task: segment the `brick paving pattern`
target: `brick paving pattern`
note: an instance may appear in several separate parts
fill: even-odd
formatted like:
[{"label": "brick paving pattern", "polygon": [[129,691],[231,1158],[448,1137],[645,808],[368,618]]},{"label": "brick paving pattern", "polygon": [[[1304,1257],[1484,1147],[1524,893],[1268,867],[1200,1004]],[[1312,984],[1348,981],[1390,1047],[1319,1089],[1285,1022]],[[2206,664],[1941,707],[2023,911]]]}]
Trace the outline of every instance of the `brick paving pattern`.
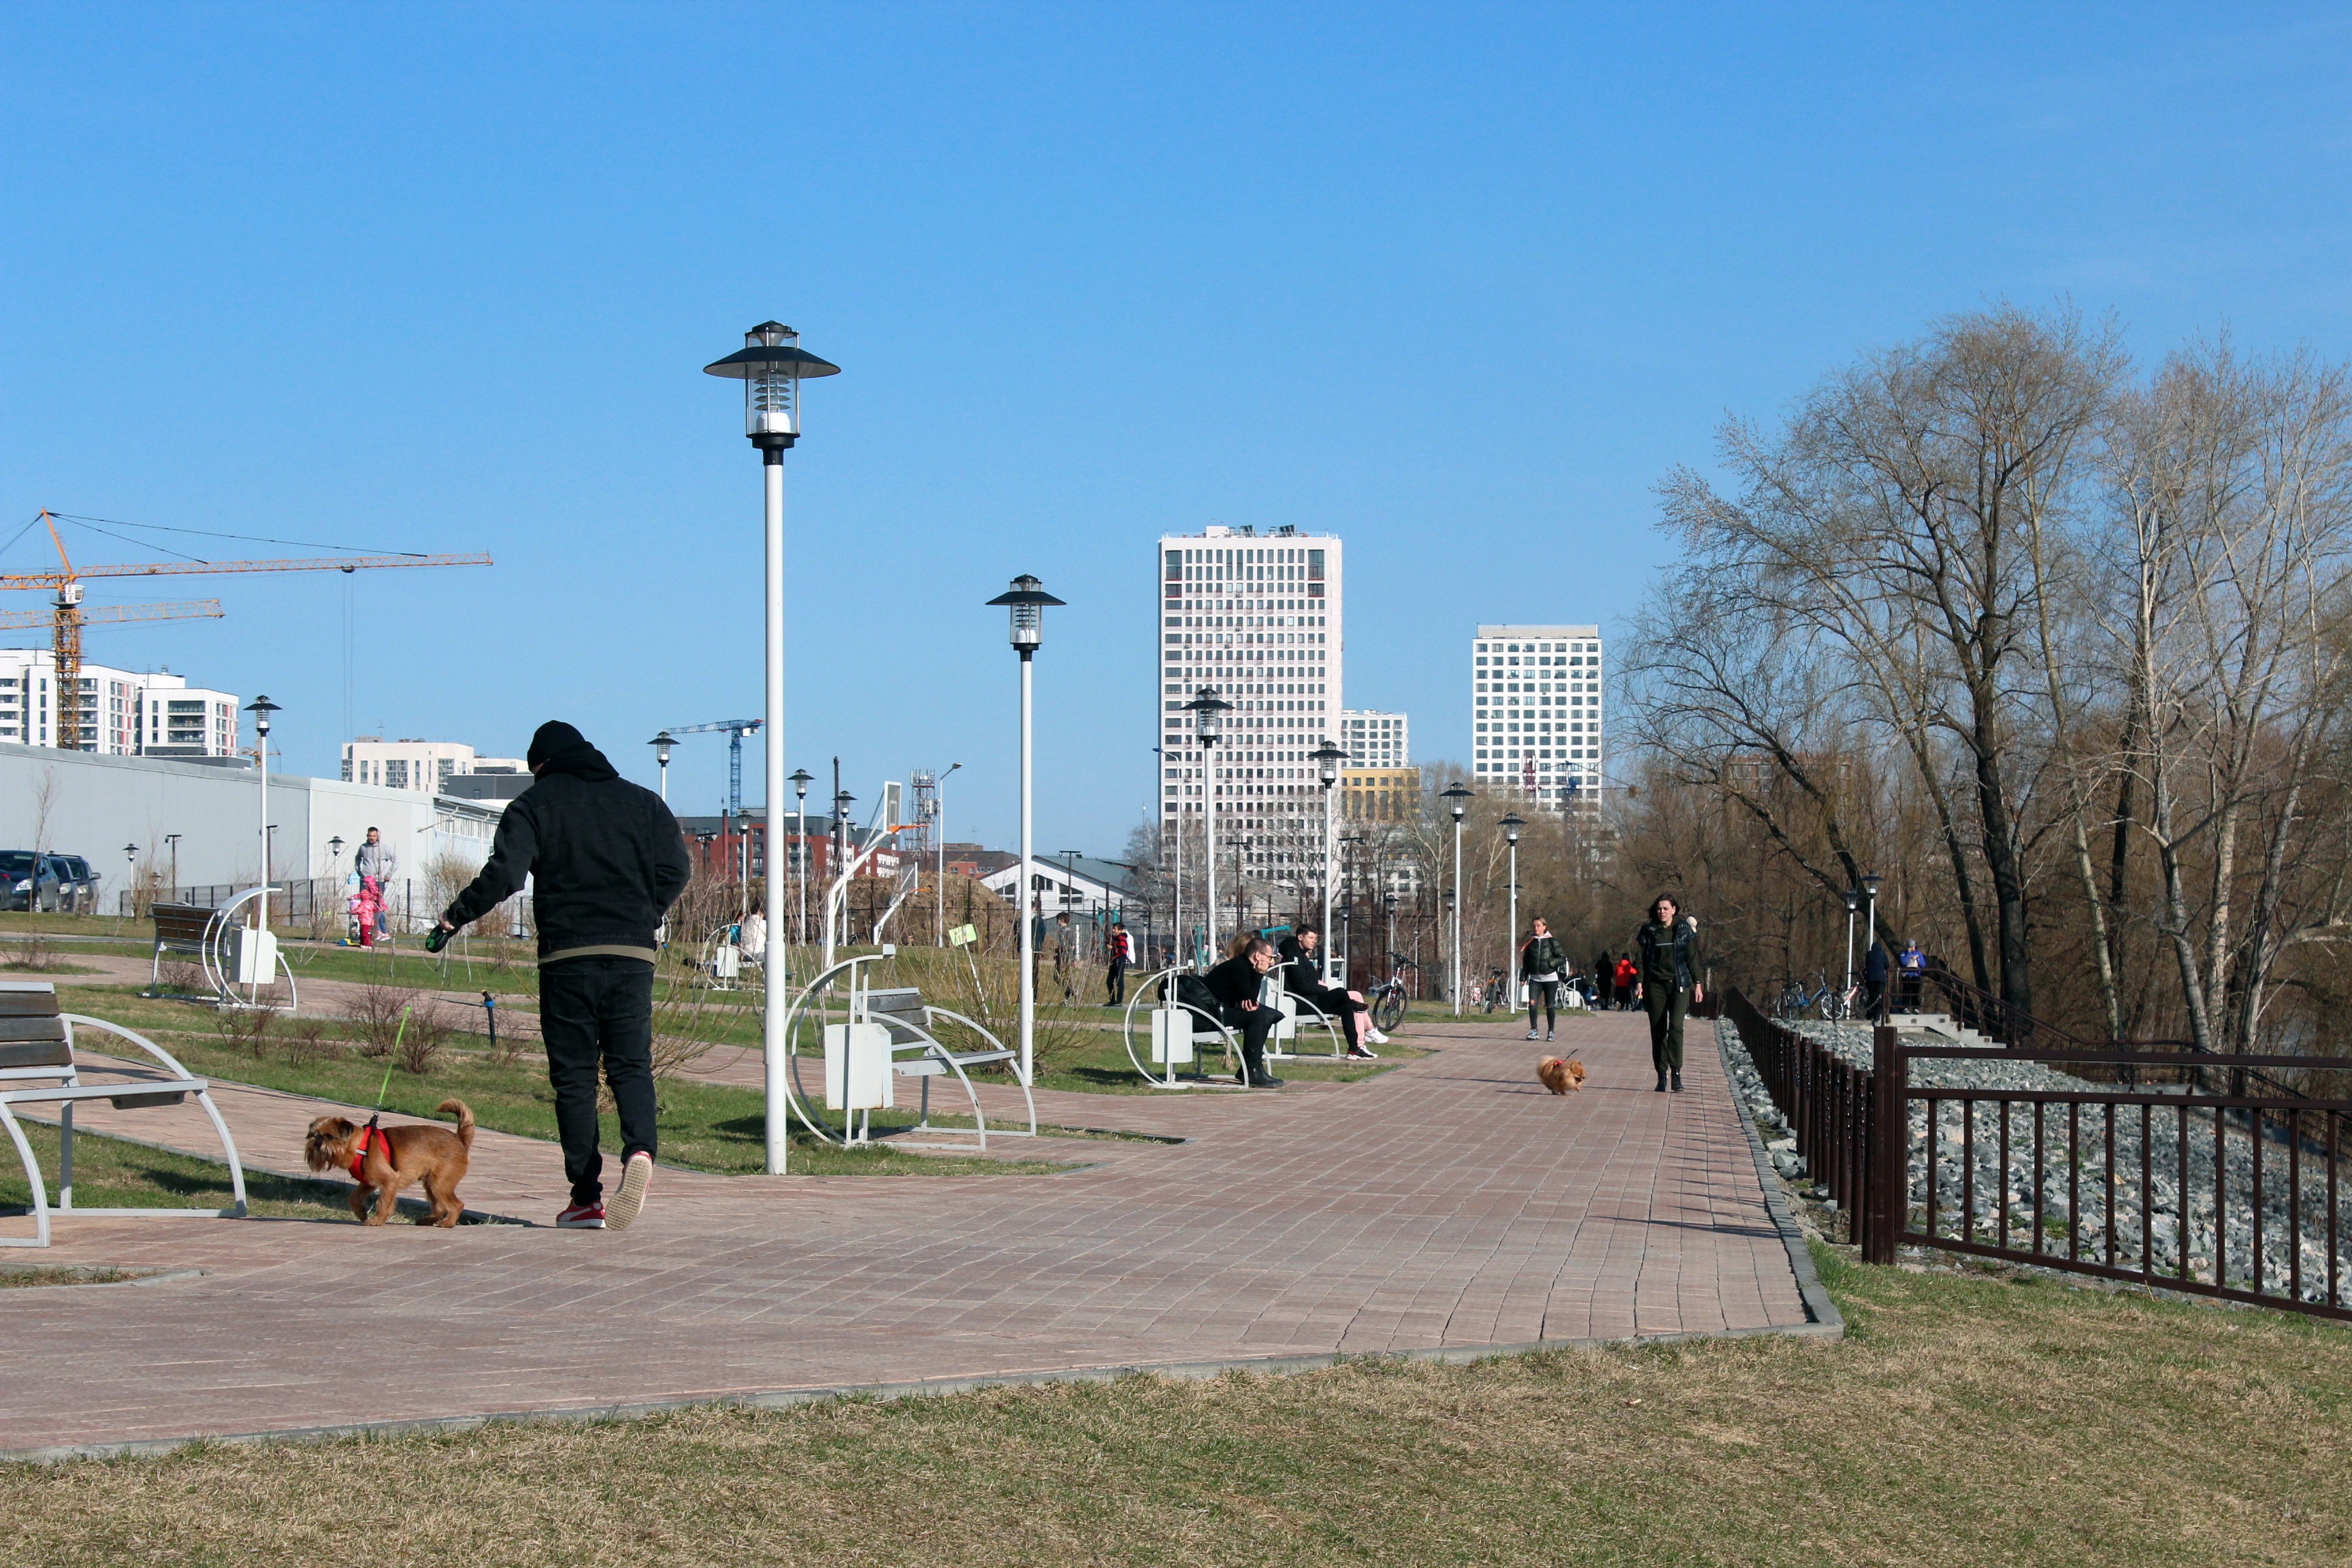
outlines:
[{"label": "brick paving pattern", "polygon": [[[1582,1094],[1555,1099],[1532,1079],[1538,1047],[1499,1024],[1423,1025],[1414,1037],[1438,1053],[1356,1085],[1301,1084],[1273,1094],[1039,1095],[1043,1120],[1181,1136],[1182,1144],[1013,1141],[1011,1152],[1086,1163],[1054,1176],[728,1178],[663,1170],[638,1226],[612,1235],[500,1225],[443,1230],[301,1221],[62,1221],[43,1262],[201,1268],[203,1278],[142,1288],[59,1288],[0,1293],[11,1374],[0,1383],[0,1450],[296,1429],[343,1422],[551,1411],[826,1387],[1339,1352],[1360,1353],[1801,1326],[1807,1316],[1717,1061],[1695,1052],[1681,1097],[1650,1093],[1644,1020],[1603,1014],[1563,1019],[1558,1049],[1580,1053],[1593,1073]],[[558,1152],[545,1142],[482,1132],[464,1195],[474,1209],[546,1220],[562,1193]],[[292,1170],[313,1102],[257,1089],[224,1089],[223,1109],[253,1165]],[[203,1151],[208,1138],[152,1112],[121,1114],[122,1131]]]}]

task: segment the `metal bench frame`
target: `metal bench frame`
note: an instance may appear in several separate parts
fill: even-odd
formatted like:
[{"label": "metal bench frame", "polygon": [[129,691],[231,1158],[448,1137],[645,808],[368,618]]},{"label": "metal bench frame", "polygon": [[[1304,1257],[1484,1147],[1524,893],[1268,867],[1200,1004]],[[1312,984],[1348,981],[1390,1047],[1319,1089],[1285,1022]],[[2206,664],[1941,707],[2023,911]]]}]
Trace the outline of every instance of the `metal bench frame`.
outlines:
[{"label": "metal bench frame", "polygon": [[[194,1077],[166,1051],[136,1033],[96,1017],[60,1012],[12,1014],[11,1017],[39,1023],[54,1017],[58,1025],[54,1041],[37,1029],[11,1032],[41,1033],[43,1037],[0,1041],[0,1120],[15,1147],[31,1189],[36,1231],[34,1237],[0,1237],[0,1247],[45,1247],[50,1244],[52,1217],[244,1217],[248,1211],[241,1160],[227,1127],[209,1094],[208,1080]],[[228,1208],[75,1208],[72,1200],[73,1108],[79,1101],[106,1099],[121,1110],[182,1103],[192,1093],[205,1110],[219,1137],[230,1173],[235,1203]],[[150,1055],[167,1076],[107,1084],[84,1084],[75,1059],[75,1029],[94,1029],[123,1038]],[[47,1186],[15,1107],[43,1104],[58,1105],[60,1144],[58,1204],[50,1205]],[[49,994],[54,1007],[54,985],[48,983],[0,982],[0,995]]]},{"label": "metal bench frame", "polygon": [[[151,963],[151,987],[144,995],[154,998],[170,994],[161,992],[160,963],[166,951],[196,956],[217,1006],[267,1008],[258,999],[260,989],[275,981],[250,984],[242,997],[228,976],[231,961],[229,933],[242,924],[238,911],[251,902],[284,889],[273,887],[256,887],[240,893],[227,904],[215,909],[178,904],[156,904],[150,910],[156,928]],[[268,1009],[293,1013],[299,1004],[295,978],[281,947],[277,961],[289,994],[285,1007]],[[180,929],[166,933],[164,911],[170,911],[173,923]],[[203,916],[200,926],[194,917]]]},{"label": "metal bench frame", "polygon": [[1185,964],[1177,964],[1156,973],[1138,986],[1128,1004],[1122,1021],[1123,1042],[1132,1066],[1143,1079],[1157,1089],[1181,1089],[1215,1086],[1202,1070],[1187,1080],[1177,1076],[1178,1063],[1171,1058],[1160,1065],[1164,1071],[1157,1071],[1146,1058],[1148,1052],[1138,1052],[1135,1015],[1155,986],[1161,988],[1162,1005],[1145,1009],[1146,1013],[1188,1014],[1192,1018],[1191,1037],[1198,1061],[1200,1045],[1206,1040],[1218,1043],[1229,1071],[1234,1069],[1239,1058],[1239,1036],[1219,1015],[1178,999],[1175,977],[1193,972]]},{"label": "metal bench frame", "polygon": [[[1038,1135],[1033,1083],[1022,1072],[1019,1054],[973,1018],[923,1001],[916,987],[874,988],[862,967],[893,955],[886,952],[851,957],[822,972],[792,1001],[784,1025],[793,1110],[812,1133],[844,1149],[871,1145],[870,1112],[845,1111],[845,1124],[838,1132],[810,1109],[814,1103],[802,1082],[798,1027],[804,1019],[816,1023],[820,1044],[836,980],[846,980],[842,995],[845,1023],[881,1025],[888,1033],[893,1052],[892,1073],[898,1077],[920,1081],[919,1116],[912,1132],[961,1133],[964,1130],[935,1127],[929,1121],[930,1079],[952,1073],[965,1089],[974,1123],[972,1142],[910,1143],[906,1147],[986,1151],[990,1131],[967,1068],[1008,1062],[1028,1106],[1026,1130],[999,1130],[997,1137]],[[935,1030],[940,1021],[961,1025],[989,1043],[985,1049],[957,1051],[940,1039]],[[907,1049],[917,1053],[902,1060],[897,1054]]]}]

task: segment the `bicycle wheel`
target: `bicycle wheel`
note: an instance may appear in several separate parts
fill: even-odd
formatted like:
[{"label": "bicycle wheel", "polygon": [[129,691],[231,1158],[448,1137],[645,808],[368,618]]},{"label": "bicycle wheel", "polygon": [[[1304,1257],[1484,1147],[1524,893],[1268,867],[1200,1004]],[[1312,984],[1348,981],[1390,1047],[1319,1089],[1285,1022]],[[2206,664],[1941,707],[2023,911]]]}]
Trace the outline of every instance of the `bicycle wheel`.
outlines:
[{"label": "bicycle wheel", "polygon": [[1402,1022],[1406,1009],[1402,989],[1392,986],[1382,991],[1376,999],[1372,1015],[1375,1026],[1383,1034],[1393,1031]]}]

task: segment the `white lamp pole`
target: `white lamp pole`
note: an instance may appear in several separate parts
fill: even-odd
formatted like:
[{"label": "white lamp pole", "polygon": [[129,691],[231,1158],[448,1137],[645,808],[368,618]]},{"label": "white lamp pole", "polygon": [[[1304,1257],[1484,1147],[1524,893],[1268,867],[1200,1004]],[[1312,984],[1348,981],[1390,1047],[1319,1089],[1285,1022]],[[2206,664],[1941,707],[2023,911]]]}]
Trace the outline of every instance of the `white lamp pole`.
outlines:
[{"label": "white lamp pole", "polygon": [[796,797],[796,824],[793,859],[797,901],[795,940],[798,944],[806,946],[807,883],[809,868],[805,825],[805,798],[812,777],[803,768],[790,775]]},{"label": "white lamp pole", "polygon": [[[837,374],[840,367],[800,350],[796,331],[772,320],[746,332],[744,348],[705,367],[708,374],[744,382],[746,436],[761,453],[764,484],[765,603],[764,819],[772,829],[781,816],[776,790],[783,781],[783,624],[782,453],[798,440],[798,382]],[[785,1039],[786,986],[772,984],[764,986],[763,1040],[765,1073],[765,1170],[770,1174],[784,1173],[789,1134],[789,1094]],[[763,914],[772,938],[782,928],[782,887],[771,852],[764,879]]]},{"label": "white lamp pole", "polygon": [[961,763],[955,763],[939,777],[935,797],[933,828],[936,837],[937,867],[935,889],[936,900],[935,932],[939,945],[944,948],[948,945],[944,918],[944,787],[947,778],[961,768]]},{"label": "white lamp pole", "polygon": [[659,772],[659,792],[661,800],[667,805],[667,773],[675,742],[667,731],[664,729],[649,743],[656,751]]},{"label": "white lamp pole", "polygon": [[1450,938],[1452,945],[1451,963],[1451,984],[1454,1011],[1457,1017],[1461,1015],[1463,973],[1462,952],[1462,936],[1464,926],[1462,890],[1463,851],[1463,825],[1467,805],[1473,795],[1457,780],[1441,796],[1446,803],[1454,822],[1454,879]]},{"label": "white lamp pole", "polygon": [[[282,710],[265,695],[260,695],[245,710],[253,714],[256,730],[259,790],[259,816],[257,826],[260,842],[261,886],[266,889],[270,886],[268,797],[268,752],[272,714]],[[268,894],[265,890],[257,901],[254,923],[257,926],[266,926]]]},{"label": "white lamp pole", "polygon": [[1217,961],[1217,850],[1216,838],[1217,789],[1214,752],[1222,731],[1222,714],[1234,707],[1213,688],[1203,686],[1186,708],[1195,715],[1195,732],[1203,758],[1204,845],[1206,873],[1204,929],[1212,968]]},{"label": "white lamp pole", "polygon": [[1331,915],[1335,850],[1334,787],[1339,781],[1341,766],[1348,759],[1348,753],[1327,738],[1312,756],[1318,767],[1318,778],[1323,789],[1325,807],[1322,905],[1323,984],[1328,987],[1336,984],[1332,973],[1337,948],[1331,933]]},{"label": "white lamp pole", "polygon": [[1508,993],[1512,997],[1515,1009],[1519,1005],[1517,951],[1518,922],[1517,913],[1517,847],[1525,821],[1513,811],[1501,819],[1509,850],[1508,862],[1509,885],[1508,899],[1509,914],[1507,944],[1508,955],[1505,965]]},{"label": "white lamp pole", "polygon": [[1011,642],[1020,660],[1019,782],[1020,991],[1019,1003],[1021,1074],[1024,1084],[1033,1083],[1034,1018],[1034,922],[1032,908],[1034,840],[1033,821],[1033,688],[1034,655],[1042,643],[1042,609],[1066,603],[1042,591],[1040,579],[1025,574],[1013,578],[1010,590],[987,603],[1009,607]]},{"label": "white lamp pole", "polygon": [[1845,952],[1843,989],[1841,994],[1842,997],[1850,996],[1853,983],[1853,953],[1855,918],[1860,907],[1859,893],[1849,889],[1843,896],[1846,919],[1845,925]]}]

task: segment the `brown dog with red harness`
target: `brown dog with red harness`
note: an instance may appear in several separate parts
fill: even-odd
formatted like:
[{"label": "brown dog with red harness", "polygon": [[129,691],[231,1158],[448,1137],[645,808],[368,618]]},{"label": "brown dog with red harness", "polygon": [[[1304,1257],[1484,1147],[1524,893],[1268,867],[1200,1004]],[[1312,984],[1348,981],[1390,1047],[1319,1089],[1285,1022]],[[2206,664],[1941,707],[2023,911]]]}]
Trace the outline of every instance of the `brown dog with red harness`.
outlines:
[{"label": "brown dog with red harness", "polygon": [[412,1184],[422,1183],[431,1205],[430,1225],[449,1228],[457,1225],[463,1206],[456,1192],[467,1171],[477,1123],[467,1105],[453,1098],[438,1104],[436,1113],[457,1115],[455,1131],[427,1123],[382,1129],[373,1119],[364,1126],[341,1117],[320,1117],[310,1123],[305,1142],[305,1163],[315,1173],[345,1168],[357,1183],[349,1199],[355,1217],[369,1225],[385,1224],[396,1208],[398,1193]]}]

